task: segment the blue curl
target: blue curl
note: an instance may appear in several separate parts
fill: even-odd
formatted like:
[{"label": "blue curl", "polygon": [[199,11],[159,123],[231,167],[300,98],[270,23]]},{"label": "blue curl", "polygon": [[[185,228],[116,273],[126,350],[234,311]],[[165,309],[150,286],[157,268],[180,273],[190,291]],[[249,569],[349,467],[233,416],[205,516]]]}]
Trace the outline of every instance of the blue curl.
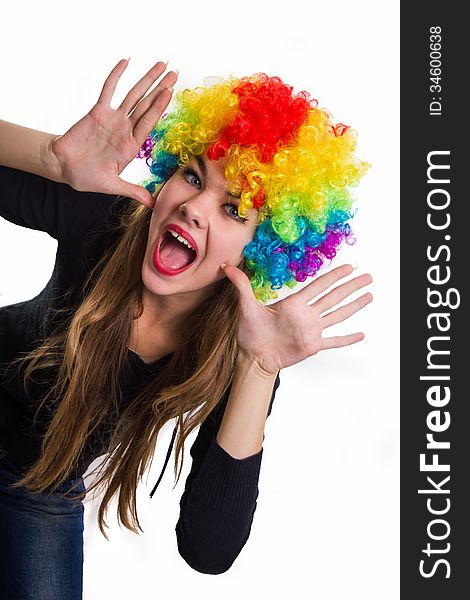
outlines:
[{"label": "blue curl", "polygon": [[153,176],[153,181],[157,184],[161,183],[170,177],[172,173],[178,165],[179,159],[177,155],[168,153],[162,150],[158,150],[152,157],[152,163],[150,166],[150,171]]}]

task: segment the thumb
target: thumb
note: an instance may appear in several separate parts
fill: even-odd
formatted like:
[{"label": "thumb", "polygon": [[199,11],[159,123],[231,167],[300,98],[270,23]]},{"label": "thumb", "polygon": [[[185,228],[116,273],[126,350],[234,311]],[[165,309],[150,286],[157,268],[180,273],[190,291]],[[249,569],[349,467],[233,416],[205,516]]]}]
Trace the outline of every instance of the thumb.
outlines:
[{"label": "thumb", "polygon": [[240,295],[240,301],[242,309],[249,309],[258,304],[253,292],[252,286],[248,277],[243,271],[236,267],[222,264],[221,267],[225,274],[227,276],[237,289]]},{"label": "thumb", "polygon": [[130,183],[118,178],[116,181],[116,193],[127,197],[132,198],[140,202],[149,208],[153,210],[155,203],[155,198],[142,186],[135,184]]}]

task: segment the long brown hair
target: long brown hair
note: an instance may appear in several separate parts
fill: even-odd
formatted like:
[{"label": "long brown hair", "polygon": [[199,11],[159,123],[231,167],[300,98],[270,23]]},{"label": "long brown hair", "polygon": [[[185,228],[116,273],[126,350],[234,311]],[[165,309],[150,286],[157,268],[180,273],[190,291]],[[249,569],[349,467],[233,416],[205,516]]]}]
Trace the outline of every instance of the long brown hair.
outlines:
[{"label": "long brown hair", "polygon": [[[15,486],[24,486],[31,492],[53,490],[68,479],[88,440],[110,414],[117,414],[119,388],[118,377],[126,361],[132,328],[132,320],[139,317],[143,310],[141,268],[146,248],[151,211],[135,200],[130,200],[118,224],[122,234],[115,248],[110,247],[88,275],[85,285],[87,291],[77,309],[35,349],[13,362],[20,365],[27,364],[24,374],[25,387],[33,372],[49,368],[56,369],[58,374],[48,391],[42,399],[37,412],[48,401],[53,407],[53,416],[42,442],[41,455]],[[237,351],[236,326],[238,319],[238,293],[227,277],[215,284],[213,293],[188,317],[183,340],[166,365],[138,394],[118,417],[107,448],[109,455],[92,484],[79,496],[82,500],[86,493],[98,487],[105,490],[98,514],[99,527],[105,538],[106,516],[110,500],[118,493],[118,519],[133,532],[143,531],[138,520],[136,505],[136,489],[152,459],[159,431],[168,420],[176,418],[180,430],[176,442],[174,472],[177,483],[183,464],[185,439],[208,415],[221,399],[232,380]],[[239,267],[249,274],[244,259]]]}]

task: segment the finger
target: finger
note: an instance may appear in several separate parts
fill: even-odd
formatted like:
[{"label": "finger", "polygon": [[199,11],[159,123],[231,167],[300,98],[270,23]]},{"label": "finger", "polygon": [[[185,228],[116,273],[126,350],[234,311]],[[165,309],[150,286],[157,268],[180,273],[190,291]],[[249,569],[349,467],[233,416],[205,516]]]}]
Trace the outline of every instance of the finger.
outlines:
[{"label": "finger", "polygon": [[365,336],[361,331],[356,333],[343,336],[336,336],[327,338],[323,338],[322,350],[327,349],[342,347],[356,343],[363,340]]},{"label": "finger", "polygon": [[110,104],[118,82],[122,74],[126,68],[128,64],[128,59],[122,59],[113,69],[107,78],[104,84],[100,95],[98,101],[98,103]]},{"label": "finger", "polygon": [[153,90],[139,102],[129,116],[131,123],[135,126],[139,120],[157,99],[163,90],[172,88],[176,82],[178,77],[177,73],[171,71],[165,75],[165,76]]},{"label": "finger", "polygon": [[171,99],[173,90],[171,88],[161,91],[152,105],[141,117],[134,129],[134,137],[139,146],[140,147],[155,126],[164,111],[167,107]]},{"label": "finger", "polygon": [[221,267],[225,274],[231,281],[237,289],[239,293],[240,308],[248,314],[253,308],[258,308],[258,303],[255,296],[249,279],[243,271],[237,267],[229,265],[222,264]]},{"label": "finger", "polygon": [[145,94],[154,82],[162,75],[166,68],[166,63],[158,62],[140,79],[128,93],[119,107],[119,110],[123,111],[127,116],[139,101]]},{"label": "finger", "polygon": [[370,274],[363,274],[335,288],[327,294],[322,297],[312,305],[322,313],[331,308],[343,300],[355,291],[371,283],[372,281]]},{"label": "finger", "polygon": [[333,311],[322,317],[323,328],[326,328],[343,321],[371,302],[373,298],[372,294],[367,293],[352,302]]},{"label": "finger", "polygon": [[129,198],[132,198],[140,202],[149,208],[153,209],[155,202],[155,198],[143,187],[139,185],[133,184],[125,181],[119,178],[117,178],[113,187],[113,193],[119,195],[125,196]]},{"label": "finger", "polygon": [[299,299],[303,299],[305,303],[311,300],[320,294],[337,281],[342,278],[348,275],[353,271],[353,266],[346,264],[338,267],[319,277],[295,294]]}]

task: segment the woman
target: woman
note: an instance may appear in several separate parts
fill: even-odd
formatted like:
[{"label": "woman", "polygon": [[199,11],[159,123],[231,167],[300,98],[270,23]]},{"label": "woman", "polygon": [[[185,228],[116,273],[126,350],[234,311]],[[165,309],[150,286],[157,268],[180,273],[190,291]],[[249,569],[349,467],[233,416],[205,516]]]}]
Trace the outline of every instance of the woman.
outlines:
[{"label": "woman", "polygon": [[[117,110],[109,105],[127,61],[120,61],[107,78],[96,106],[63,136],[55,137],[2,122],[1,215],[15,223],[47,232],[59,242],[53,278],[37,298],[1,309],[4,339],[0,377],[5,424],[2,436],[1,487],[2,567],[10,598],[40,598],[39,590],[50,598],[81,598],[83,513],[83,473],[96,456],[108,455],[90,489],[104,489],[98,521],[104,536],[106,508],[115,493],[119,499],[118,516],[126,527],[137,533],[136,487],[151,462],[160,428],[174,418],[180,431],[176,444],[175,474],[186,436],[201,425],[191,452],[193,460],[181,501],[181,513],[176,529],[179,552],[195,570],[219,574],[230,567],[248,538],[256,505],[265,424],[279,381],[279,371],[323,350],[353,344],[364,338],[362,333],[322,338],[323,329],[348,318],[372,300],[369,293],[337,309],[336,305],[372,280],[367,273],[328,289],[353,271],[345,264],[319,277],[299,291],[276,302],[276,290],[313,276],[344,239],[351,242],[351,188],[368,167],[354,157],[355,136],[344,124],[333,125],[327,112],[318,109],[305,91],[296,95],[280,79],[260,74],[179,93],[174,111],[160,119],[169,102],[178,76],[159,62],[133,87]],[[137,153],[147,158],[151,174],[144,187],[124,182],[118,176]],[[145,95],[160,76],[159,85]]]}]

